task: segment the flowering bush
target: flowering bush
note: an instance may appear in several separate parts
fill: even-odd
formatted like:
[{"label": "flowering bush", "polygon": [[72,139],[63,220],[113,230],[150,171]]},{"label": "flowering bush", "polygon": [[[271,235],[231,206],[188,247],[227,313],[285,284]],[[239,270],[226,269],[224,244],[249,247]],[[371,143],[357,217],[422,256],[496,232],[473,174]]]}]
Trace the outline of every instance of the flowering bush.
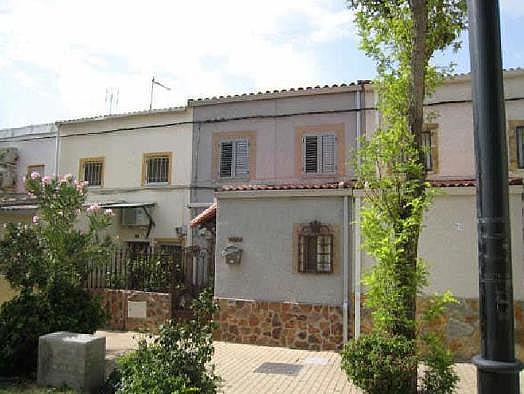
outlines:
[{"label": "flowering bush", "polygon": [[[0,376],[14,374],[32,374],[36,367],[38,337],[49,332],[64,330],[76,332],[92,332],[104,323],[105,314],[99,302],[83,289],[91,263],[104,261],[110,254],[111,239],[100,236],[111,223],[112,212],[93,205],[84,210],[87,183],[75,181],[71,175],[60,178],[47,176],[43,177],[34,172],[24,181],[29,195],[38,199],[38,212],[32,219],[32,224],[6,224],[4,237],[0,244],[0,270],[13,287],[20,290],[20,295],[2,306],[0,310]],[[87,216],[87,229],[82,231],[76,226],[83,211]]]}]

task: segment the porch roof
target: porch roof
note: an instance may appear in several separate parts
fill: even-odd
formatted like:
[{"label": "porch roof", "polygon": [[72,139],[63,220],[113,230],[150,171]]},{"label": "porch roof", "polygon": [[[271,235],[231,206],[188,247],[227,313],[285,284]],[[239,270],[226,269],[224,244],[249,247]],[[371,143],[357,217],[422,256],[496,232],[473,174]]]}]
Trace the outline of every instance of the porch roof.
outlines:
[{"label": "porch roof", "polygon": [[198,215],[193,219],[191,220],[190,225],[191,227],[195,227],[199,225],[203,224],[215,218],[216,216],[217,207],[217,203],[216,200],[213,204]]}]

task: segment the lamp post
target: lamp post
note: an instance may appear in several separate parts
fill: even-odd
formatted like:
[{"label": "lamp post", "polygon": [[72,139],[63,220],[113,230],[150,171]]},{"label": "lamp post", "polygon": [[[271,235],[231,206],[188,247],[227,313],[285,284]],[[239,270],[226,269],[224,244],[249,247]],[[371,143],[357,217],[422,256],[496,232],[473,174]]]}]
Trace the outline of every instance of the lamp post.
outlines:
[{"label": "lamp post", "polygon": [[500,21],[498,0],[468,0],[470,49],[472,75],[474,131],[477,189],[477,214],[479,281],[479,310],[481,341],[481,354],[472,358],[477,370],[478,394],[493,394],[498,393],[519,394],[519,371],[522,365],[515,359],[512,273],[511,254],[511,233],[509,217],[508,184],[508,167],[505,128],[505,115],[500,35]]}]

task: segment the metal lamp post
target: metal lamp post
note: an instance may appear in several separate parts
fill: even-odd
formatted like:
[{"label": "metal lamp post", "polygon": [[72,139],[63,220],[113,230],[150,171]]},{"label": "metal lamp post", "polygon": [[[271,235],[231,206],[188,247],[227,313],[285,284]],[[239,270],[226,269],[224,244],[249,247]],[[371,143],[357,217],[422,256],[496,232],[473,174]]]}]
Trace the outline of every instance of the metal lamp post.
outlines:
[{"label": "metal lamp post", "polygon": [[478,393],[485,394],[503,393],[508,394],[519,394],[519,372],[522,365],[515,359],[514,344],[514,327],[511,249],[511,233],[509,217],[508,184],[508,168],[505,127],[505,115],[500,35],[499,0],[468,0],[470,49],[472,75],[475,154],[476,161],[478,236],[480,329],[481,333],[481,354],[472,359],[477,368]]}]

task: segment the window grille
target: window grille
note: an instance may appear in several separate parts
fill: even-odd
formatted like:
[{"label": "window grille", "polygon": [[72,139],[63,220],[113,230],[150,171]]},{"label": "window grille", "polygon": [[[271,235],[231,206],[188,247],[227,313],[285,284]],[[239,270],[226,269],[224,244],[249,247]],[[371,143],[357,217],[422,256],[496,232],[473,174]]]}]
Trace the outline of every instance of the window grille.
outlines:
[{"label": "window grille", "polygon": [[323,226],[318,222],[312,222],[309,226],[304,226],[299,235],[298,255],[299,259],[298,264],[298,268],[299,272],[310,273],[329,273],[333,272],[333,235],[329,230],[327,226]]},{"label": "window grille", "polygon": [[524,168],[524,126],[521,126],[516,128],[516,132],[517,152],[517,158],[518,168],[520,169]]},{"label": "window grille", "polygon": [[82,174],[83,180],[88,182],[88,186],[102,186],[103,162],[104,161],[98,160],[88,161],[84,161],[82,165]]},{"label": "window grille", "polygon": [[169,175],[170,159],[168,155],[164,155],[162,156],[156,156],[146,157],[145,162],[146,167],[145,178],[145,183],[149,184],[162,183],[169,183]]},{"label": "window grille", "polygon": [[304,171],[306,174],[325,173],[336,173],[336,152],[337,146],[335,134],[323,134],[321,135],[308,135],[303,137],[303,155]]},{"label": "window grille", "polygon": [[248,140],[244,139],[228,141],[222,141],[220,144],[219,173],[219,177],[245,177],[249,176],[249,145]]}]

